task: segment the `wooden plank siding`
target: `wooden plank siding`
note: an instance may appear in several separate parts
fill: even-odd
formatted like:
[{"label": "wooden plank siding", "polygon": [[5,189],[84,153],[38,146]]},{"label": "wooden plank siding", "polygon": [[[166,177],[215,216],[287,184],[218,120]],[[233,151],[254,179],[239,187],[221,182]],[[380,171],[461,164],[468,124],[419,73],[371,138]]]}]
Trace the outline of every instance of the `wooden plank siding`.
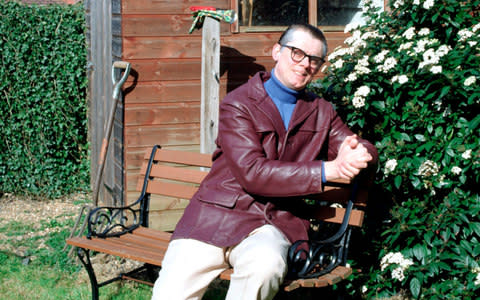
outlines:
[{"label": "wooden plank siding", "polygon": [[[200,137],[201,57],[202,39],[201,30],[196,30],[191,34],[187,33],[193,20],[189,6],[200,5],[229,9],[235,1],[227,0],[190,1],[186,0],[122,0],[122,60],[130,62],[132,66],[132,74],[126,84],[124,115],[124,151],[125,193],[126,203],[130,203],[136,199],[135,184],[137,180],[143,155],[153,144],[159,144],[166,148],[190,150],[199,150]],[[232,33],[230,25],[222,21],[220,30],[221,40],[220,77],[220,99],[236,87],[245,82],[258,71],[271,69],[274,64],[271,55],[272,46],[278,39],[281,32]],[[327,32],[326,36],[331,50],[342,43],[345,37],[344,32]]]}]

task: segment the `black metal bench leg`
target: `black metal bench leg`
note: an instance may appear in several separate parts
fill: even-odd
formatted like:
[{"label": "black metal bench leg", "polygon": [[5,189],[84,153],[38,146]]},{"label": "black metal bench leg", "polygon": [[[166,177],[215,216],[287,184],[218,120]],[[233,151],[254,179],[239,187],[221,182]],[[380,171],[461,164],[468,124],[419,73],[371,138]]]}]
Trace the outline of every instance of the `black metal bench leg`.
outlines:
[{"label": "black metal bench leg", "polygon": [[158,277],[158,271],[156,267],[152,265],[148,264],[146,266],[147,270],[147,274],[149,278],[152,283],[156,283],[155,282]]},{"label": "black metal bench leg", "polygon": [[92,296],[92,300],[98,300],[99,298],[99,289],[97,280],[90,259],[89,250],[88,250],[81,248],[77,248],[77,255],[84,266],[89,276],[89,277],[91,284]]}]

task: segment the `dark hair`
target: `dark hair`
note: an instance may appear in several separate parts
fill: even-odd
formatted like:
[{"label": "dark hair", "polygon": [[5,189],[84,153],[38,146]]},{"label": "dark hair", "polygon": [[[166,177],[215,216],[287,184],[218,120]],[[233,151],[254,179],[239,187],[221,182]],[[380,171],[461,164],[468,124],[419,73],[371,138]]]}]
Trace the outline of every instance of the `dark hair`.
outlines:
[{"label": "dark hair", "polygon": [[281,45],[284,45],[293,40],[293,33],[299,30],[304,31],[308,33],[315,38],[321,41],[323,45],[323,57],[326,57],[328,50],[327,42],[325,37],[322,31],[318,28],[309,24],[292,24],[284,31],[279,39],[278,43]]}]

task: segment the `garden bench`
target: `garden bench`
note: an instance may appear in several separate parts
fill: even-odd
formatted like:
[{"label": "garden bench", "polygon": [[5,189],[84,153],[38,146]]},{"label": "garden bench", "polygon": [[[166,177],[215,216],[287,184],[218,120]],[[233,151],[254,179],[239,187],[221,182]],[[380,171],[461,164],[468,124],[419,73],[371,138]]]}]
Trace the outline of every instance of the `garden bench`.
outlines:
[{"label": "garden bench", "polygon": [[[137,201],[125,207],[98,207],[91,210],[88,216],[87,235],[67,238],[67,244],[77,247],[77,255],[85,267],[90,279],[92,291],[92,299],[98,299],[99,288],[114,281],[124,279],[135,280],[152,285],[155,275],[148,281],[133,277],[134,273],[160,267],[171,236],[171,231],[149,227],[149,215],[162,216],[173,227],[181,215],[175,208],[181,202],[186,203],[192,197],[211,166],[211,155],[175,150],[166,150],[155,145],[150,153],[146,153],[141,169],[137,189],[141,193]],[[364,214],[363,209],[366,205],[367,194],[365,190],[346,182],[330,182],[322,193],[308,197],[299,213],[304,217],[314,220],[312,228],[331,223],[338,224],[334,234],[325,240],[298,241],[289,249],[289,279],[285,280],[283,287],[286,292],[301,287],[321,287],[336,284],[350,275],[352,271],[346,264],[348,244],[352,226],[362,226]],[[127,274],[123,274],[99,284],[90,260],[91,252],[108,254],[145,263],[142,267]],[[229,269],[220,274],[220,279],[229,280],[233,270]],[[332,206],[330,202],[341,203],[345,208]],[[157,223],[154,227],[166,227]],[[154,212],[152,206],[159,211]],[[317,230],[317,234],[325,230]]]}]

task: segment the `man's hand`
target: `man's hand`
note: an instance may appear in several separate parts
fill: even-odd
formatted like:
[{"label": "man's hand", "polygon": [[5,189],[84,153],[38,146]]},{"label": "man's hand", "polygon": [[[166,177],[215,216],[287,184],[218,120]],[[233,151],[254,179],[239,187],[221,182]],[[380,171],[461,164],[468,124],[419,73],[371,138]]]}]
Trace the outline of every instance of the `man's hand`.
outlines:
[{"label": "man's hand", "polygon": [[372,160],[372,157],[367,150],[358,140],[357,135],[349,136],[342,142],[337,157],[332,161],[325,162],[325,176],[327,181],[337,179],[345,179],[349,180],[358,175],[361,169],[366,168],[368,164],[368,162]]}]

